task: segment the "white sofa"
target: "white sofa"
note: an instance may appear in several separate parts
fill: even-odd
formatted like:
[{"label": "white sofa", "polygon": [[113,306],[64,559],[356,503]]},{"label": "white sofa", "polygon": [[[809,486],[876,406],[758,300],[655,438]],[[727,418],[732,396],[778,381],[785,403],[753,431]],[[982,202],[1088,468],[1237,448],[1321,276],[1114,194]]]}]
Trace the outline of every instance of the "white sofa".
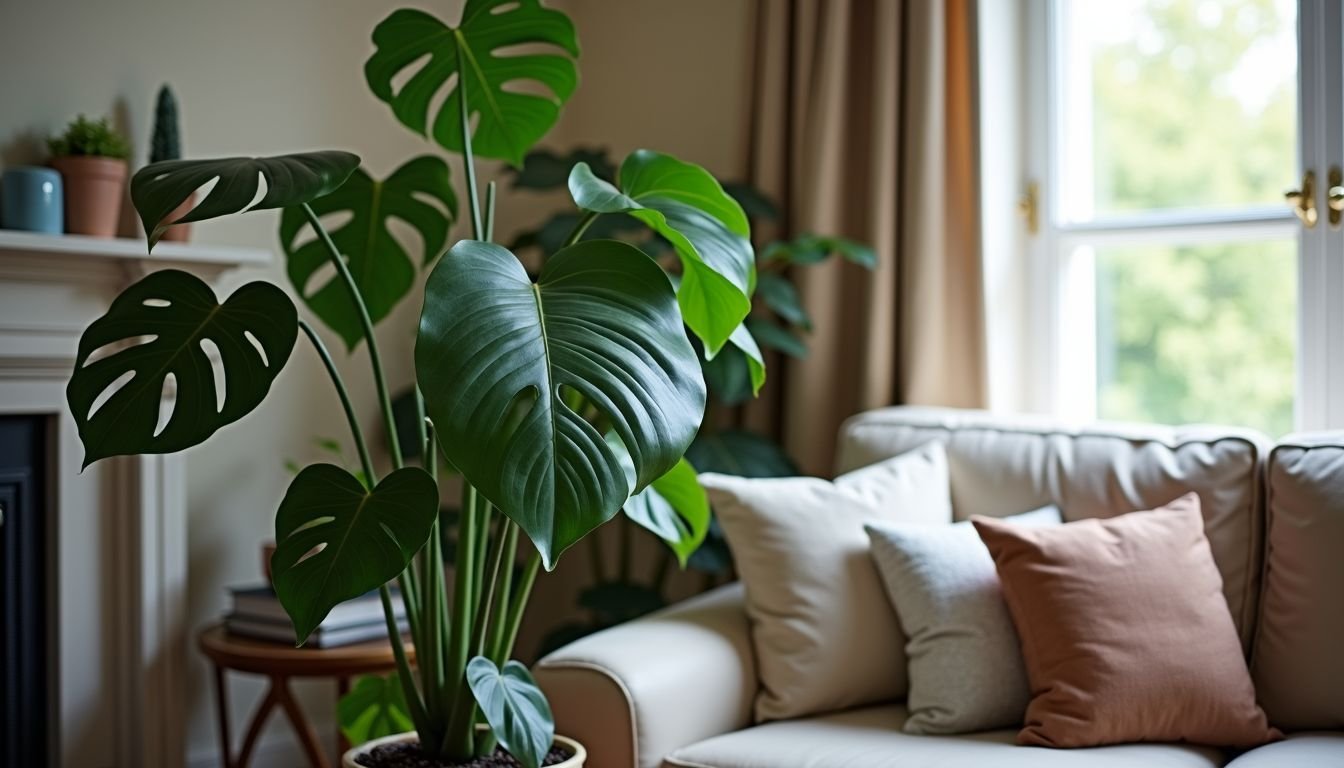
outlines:
[{"label": "white sofa", "polygon": [[590,768],[819,768],[905,766],[925,768],[1167,766],[1253,768],[1344,766],[1344,434],[1293,437],[1274,446],[1254,432],[1222,428],[1101,425],[1078,428],[1034,418],[1007,418],[974,411],[903,407],[863,413],[847,422],[840,435],[838,471],[846,471],[939,439],[948,449],[955,516],[1004,514],[1056,502],[1070,519],[1155,507],[1190,489],[1200,493],[1207,533],[1263,708],[1288,739],[1238,755],[1202,745],[1138,744],[1071,750],[1015,747],[1014,729],[952,737],[913,736],[900,730],[906,713],[900,701],[764,725],[752,723],[752,703],[759,686],[741,586],[730,585],[642,619],[584,638],[544,658],[535,671],[555,710],[557,730],[586,744]]}]

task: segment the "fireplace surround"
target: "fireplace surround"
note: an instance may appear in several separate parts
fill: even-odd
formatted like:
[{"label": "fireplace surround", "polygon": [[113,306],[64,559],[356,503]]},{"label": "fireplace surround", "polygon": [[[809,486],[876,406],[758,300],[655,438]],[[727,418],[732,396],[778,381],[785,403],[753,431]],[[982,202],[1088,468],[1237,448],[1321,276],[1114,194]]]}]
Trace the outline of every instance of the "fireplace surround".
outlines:
[{"label": "fireplace surround", "polygon": [[143,241],[45,235],[0,231],[0,415],[36,417],[44,425],[46,561],[43,565],[48,580],[45,624],[49,687],[43,720],[46,761],[34,764],[62,768],[177,768],[185,762],[184,724],[186,558],[186,477],[181,456],[120,457],[102,461],[81,472],[82,451],[73,420],[66,410],[64,392],[81,332],[125,286],[149,271],[169,267],[189,270],[211,283],[229,268],[269,264],[270,254],[262,250],[163,243],[148,257]]}]

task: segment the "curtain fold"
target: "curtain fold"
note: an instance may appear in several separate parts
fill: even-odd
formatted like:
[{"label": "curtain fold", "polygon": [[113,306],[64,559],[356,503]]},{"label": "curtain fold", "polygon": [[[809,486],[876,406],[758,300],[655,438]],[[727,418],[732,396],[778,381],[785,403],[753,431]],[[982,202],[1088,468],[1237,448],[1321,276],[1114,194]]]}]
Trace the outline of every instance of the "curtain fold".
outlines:
[{"label": "curtain fold", "polygon": [[746,426],[775,434],[807,474],[830,474],[837,428],[846,417],[862,410],[896,402],[983,407],[986,395],[976,149],[975,0],[759,0],[749,174],[753,183],[781,204],[780,231],[761,233],[769,238],[809,233],[842,235],[874,246],[879,260],[875,272],[839,262],[797,269],[802,300],[815,322],[808,360],[772,359],[770,370],[774,383],[740,415]]}]

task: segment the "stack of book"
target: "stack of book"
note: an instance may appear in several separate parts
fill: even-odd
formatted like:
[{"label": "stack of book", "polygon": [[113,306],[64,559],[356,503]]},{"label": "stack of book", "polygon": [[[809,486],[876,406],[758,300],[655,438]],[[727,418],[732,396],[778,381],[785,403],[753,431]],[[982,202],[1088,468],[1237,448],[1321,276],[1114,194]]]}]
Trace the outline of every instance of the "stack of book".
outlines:
[{"label": "stack of book", "polygon": [[[297,641],[296,634],[289,618],[274,592],[269,586],[231,589],[233,610],[225,617],[225,628],[231,633],[251,638],[295,645]],[[329,648],[374,640],[387,637],[387,626],[379,593],[373,592],[336,606],[307,640],[306,645],[318,648]],[[399,629],[404,634],[407,630],[403,602],[394,590],[393,606]]]}]

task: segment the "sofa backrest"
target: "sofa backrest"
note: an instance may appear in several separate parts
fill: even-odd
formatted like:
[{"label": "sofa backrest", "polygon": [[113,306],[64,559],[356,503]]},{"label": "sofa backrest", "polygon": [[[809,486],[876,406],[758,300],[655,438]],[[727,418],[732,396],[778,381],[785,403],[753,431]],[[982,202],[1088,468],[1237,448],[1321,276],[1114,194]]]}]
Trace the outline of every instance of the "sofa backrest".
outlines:
[{"label": "sofa backrest", "polygon": [[837,460],[840,473],[893,456],[936,439],[947,448],[954,514],[958,520],[974,515],[1007,516],[1054,502],[1068,519],[1109,516],[1159,506],[1191,490],[1199,494],[1212,553],[1223,578],[1225,594],[1245,650],[1249,652],[1255,621],[1262,563],[1263,507],[1263,464],[1268,452],[1268,439],[1254,431],[1225,428],[1111,424],[1091,424],[1083,428],[1040,417],[1004,416],[980,411],[904,406],[866,412],[848,420],[841,429]]},{"label": "sofa backrest", "polygon": [[1267,473],[1266,502],[1267,553],[1261,607],[1251,667],[1261,703],[1274,725],[1291,730],[1344,728],[1344,432],[1285,437],[1269,454]]}]

